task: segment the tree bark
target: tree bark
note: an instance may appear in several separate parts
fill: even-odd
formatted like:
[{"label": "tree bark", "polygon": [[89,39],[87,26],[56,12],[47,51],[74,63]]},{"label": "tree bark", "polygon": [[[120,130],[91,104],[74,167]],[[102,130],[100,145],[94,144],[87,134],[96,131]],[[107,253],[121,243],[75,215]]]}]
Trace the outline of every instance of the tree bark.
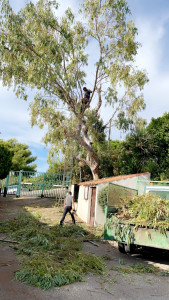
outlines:
[{"label": "tree bark", "polygon": [[95,164],[91,164],[90,168],[92,172],[93,178],[94,180],[98,180],[99,178],[98,170],[99,164],[95,162],[93,163]]},{"label": "tree bark", "polygon": [[97,157],[94,156],[90,153],[91,154],[87,153],[89,154],[87,159],[84,159],[77,156],[76,159],[84,163],[89,166],[90,169],[92,173],[93,179],[94,180],[98,180],[99,178],[99,173],[98,171],[99,167],[99,163]]}]

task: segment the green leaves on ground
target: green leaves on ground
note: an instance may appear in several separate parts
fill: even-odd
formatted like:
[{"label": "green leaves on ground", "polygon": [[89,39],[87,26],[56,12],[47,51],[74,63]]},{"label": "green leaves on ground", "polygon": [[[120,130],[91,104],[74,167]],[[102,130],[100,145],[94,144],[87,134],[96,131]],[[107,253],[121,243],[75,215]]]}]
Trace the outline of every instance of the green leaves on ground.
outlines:
[{"label": "green leaves on ground", "polygon": [[20,243],[16,246],[22,268],[15,273],[15,278],[21,281],[31,285],[40,287],[45,290],[50,288],[67,284],[77,281],[82,281],[84,275],[89,272],[100,274],[105,270],[105,262],[100,258],[90,254],[86,254],[82,252],[82,241],[87,238],[92,238],[92,235],[90,234],[81,227],[77,226],[65,226],[61,227],[58,225],[51,227],[41,223],[33,217],[26,214],[20,214],[17,218],[0,224],[0,232],[4,232],[10,234],[11,237]]},{"label": "green leaves on ground", "polygon": [[158,268],[153,266],[141,264],[142,263],[137,263],[139,264],[132,264],[131,266],[121,267],[112,267],[112,270],[117,271],[118,271],[119,275],[130,274],[136,273],[137,274],[142,274],[151,273],[156,274],[158,272]]}]

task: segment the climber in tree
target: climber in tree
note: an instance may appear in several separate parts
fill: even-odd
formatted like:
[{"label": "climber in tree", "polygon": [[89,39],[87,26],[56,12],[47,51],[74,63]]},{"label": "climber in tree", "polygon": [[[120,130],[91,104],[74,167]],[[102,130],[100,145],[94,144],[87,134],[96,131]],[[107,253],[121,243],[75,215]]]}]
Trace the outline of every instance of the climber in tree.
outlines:
[{"label": "climber in tree", "polygon": [[82,106],[81,111],[84,111],[88,106],[89,108],[90,93],[91,95],[92,91],[88,89],[85,87],[84,86],[83,90],[85,93],[84,94],[84,98],[82,100]]}]

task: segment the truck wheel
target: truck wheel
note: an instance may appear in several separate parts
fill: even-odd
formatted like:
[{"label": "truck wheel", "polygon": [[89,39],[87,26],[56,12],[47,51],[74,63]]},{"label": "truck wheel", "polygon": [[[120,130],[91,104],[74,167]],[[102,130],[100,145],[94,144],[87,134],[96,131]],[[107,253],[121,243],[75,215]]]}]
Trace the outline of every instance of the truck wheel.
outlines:
[{"label": "truck wheel", "polygon": [[125,244],[123,243],[118,243],[118,248],[119,252],[124,253],[126,253],[125,248]]},{"label": "truck wheel", "polygon": [[125,251],[126,253],[130,253],[131,254],[135,253],[135,250],[136,248],[134,244],[130,244],[128,245],[124,245]]}]

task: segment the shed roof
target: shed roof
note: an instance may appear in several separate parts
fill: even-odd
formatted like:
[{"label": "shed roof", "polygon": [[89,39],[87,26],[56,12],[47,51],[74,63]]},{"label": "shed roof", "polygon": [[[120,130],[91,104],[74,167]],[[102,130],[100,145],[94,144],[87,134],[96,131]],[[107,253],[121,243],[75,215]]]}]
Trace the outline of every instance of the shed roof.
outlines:
[{"label": "shed roof", "polygon": [[123,175],[112,177],[104,178],[96,180],[88,181],[79,183],[79,185],[89,186],[90,185],[96,185],[101,183],[112,182],[110,181],[115,181],[123,179],[125,179],[133,177],[137,177],[143,175],[150,174],[150,172],[147,172],[143,173],[133,174],[127,175]]}]

